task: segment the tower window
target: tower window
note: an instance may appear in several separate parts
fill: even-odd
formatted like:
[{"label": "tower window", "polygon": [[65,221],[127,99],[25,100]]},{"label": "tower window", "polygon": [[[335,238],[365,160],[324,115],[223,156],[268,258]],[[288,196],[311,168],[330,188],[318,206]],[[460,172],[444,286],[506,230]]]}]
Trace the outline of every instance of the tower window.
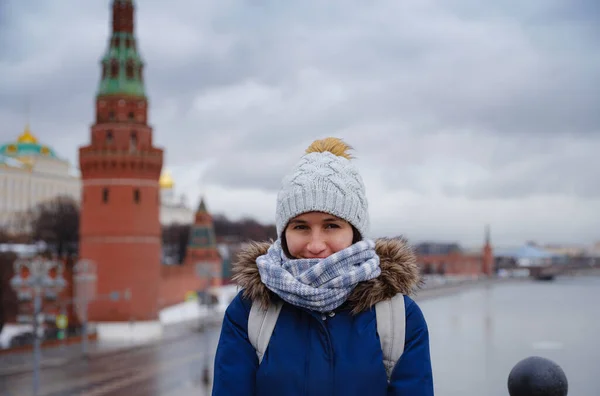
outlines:
[{"label": "tower window", "polygon": [[133,197],[134,201],[136,204],[140,202],[140,193],[139,189],[135,188],[133,192]]},{"label": "tower window", "polygon": [[109,114],[109,120],[112,121],[115,119],[115,113],[114,111],[110,111]]},{"label": "tower window", "polygon": [[104,203],[108,203],[109,197],[109,189],[105,187],[102,192],[102,199]]},{"label": "tower window", "polygon": [[106,132],[106,143],[108,144],[112,144],[113,142],[113,132],[110,130]]},{"label": "tower window", "polygon": [[119,66],[118,61],[114,60],[111,63],[111,77],[114,78],[118,76],[119,72]]},{"label": "tower window", "polygon": [[134,112],[129,112],[128,116],[130,120],[134,120],[135,119],[135,115]]},{"label": "tower window", "polygon": [[134,65],[132,61],[128,61],[126,68],[126,75],[128,79],[134,79]]},{"label": "tower window", "polygon": [[137,133],[134,131],[132,131],[130,137],[130,149],[137,149],[137,144],[138,142],[137,137]]}]

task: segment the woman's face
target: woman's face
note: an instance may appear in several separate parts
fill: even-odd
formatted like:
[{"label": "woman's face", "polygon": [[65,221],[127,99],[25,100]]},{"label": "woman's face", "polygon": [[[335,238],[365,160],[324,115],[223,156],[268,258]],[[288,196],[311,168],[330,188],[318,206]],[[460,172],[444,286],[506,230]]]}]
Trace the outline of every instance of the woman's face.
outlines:
[{"label": "woman's face", "polygon": [[352,245],[353,237],[353,230],[351,225],[344,220],[332,215],[320,212],[308,212],[295,217],[288,224],[285,231],[285,235],[288,249],[291,256],[295,258],[325,258]]}]

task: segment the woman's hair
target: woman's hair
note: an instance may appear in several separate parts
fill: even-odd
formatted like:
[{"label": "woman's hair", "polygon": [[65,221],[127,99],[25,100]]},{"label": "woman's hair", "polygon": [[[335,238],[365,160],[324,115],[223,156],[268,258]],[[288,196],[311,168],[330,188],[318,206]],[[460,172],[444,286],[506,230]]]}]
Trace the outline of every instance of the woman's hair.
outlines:
[{"label": "woman's hair", "polygon": [[[288,248],[287,241],[285,234],[285,228],[281,236],[281,243],[282,249],[285,254],[289,259],[293,259],[294,258],[290,253]],[[361,234],[360,233],[354,226],[350,224],[352,228],[353,235],[352,244],[354,244],[362,240]]]}]

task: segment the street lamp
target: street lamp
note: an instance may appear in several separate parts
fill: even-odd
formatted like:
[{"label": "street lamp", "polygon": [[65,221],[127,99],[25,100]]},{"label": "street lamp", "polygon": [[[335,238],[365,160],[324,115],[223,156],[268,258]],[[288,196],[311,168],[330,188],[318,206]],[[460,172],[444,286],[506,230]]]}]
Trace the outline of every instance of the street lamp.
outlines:
[{"label": "street lamp", "polygon": [[58,293],[65,287],[66,282],[63,276],[64,267],[61,261],[47,259],[39,257],[35,257],[30,259],[17,259],[14,264],[14,270],[15,274],[10,282],[11,286],[20,294],[32,293],[34,300],[33,327],[34,339],[34,396],[38,396],[39,386],[39,371],[41,356],[41,349],[39,333],[39,327],[40,317],[42,313],[42,294],[50,292]]},{"label": "street lamp", "polygon": [[212,306],[212,298],[209,292],[212,283],[212,279],[220,277],[220,273],[214,269],[214,263],[210,262],[198,262],[195,267],[197,277],[207,280],[203,284],[202,292],[203,296],[203,301],[206,306],[206,314],[203,327],[204,333],[204,357],[205,357],[202,381],[207,389],[207,395],[208,393],[208,388],[210,384],[210,365],[209,350],[210,346],[209,339],[208,326],[210,310]]},{"label": "street lamp", "polygon": [[87,356],[88,344],[88,303],[95,298],[96,290],[96,282],[97,278],[96,271],[96,265],[93,261],[86,259],[81,259],[75,264],[74,269],[75,297],[74,303],[75,303],[76,312],[82,324],[82,353],[85,358]]}]

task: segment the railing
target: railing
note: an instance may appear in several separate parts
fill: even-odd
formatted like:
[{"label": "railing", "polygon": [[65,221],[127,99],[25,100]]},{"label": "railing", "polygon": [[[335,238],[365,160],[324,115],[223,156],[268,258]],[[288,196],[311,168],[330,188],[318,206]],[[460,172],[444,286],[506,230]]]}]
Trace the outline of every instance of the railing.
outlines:
[{"label": "railing", "polygon": [[508,380],[508,388],[510,396],[567,396],[568,392],[568,382],[565,374],[561,367],[551,360],[542,357],[532,356],[521,361],[514,366],[509,375]]}]

